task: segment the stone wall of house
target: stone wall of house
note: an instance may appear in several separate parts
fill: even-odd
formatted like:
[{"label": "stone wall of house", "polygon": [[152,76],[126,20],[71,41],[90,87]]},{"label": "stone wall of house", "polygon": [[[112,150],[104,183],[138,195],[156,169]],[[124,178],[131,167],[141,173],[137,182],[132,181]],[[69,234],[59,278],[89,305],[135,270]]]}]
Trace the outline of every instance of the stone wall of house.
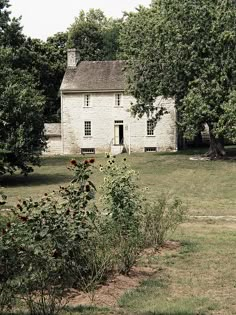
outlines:
[{"label": "stone wall of house", "polygon": [[45,130],[45,134],[47,137],[48,138],[47,143],[47,147],[45,152],[43,153],[46,155],[57,155],[62,154],[62,148],[61,129],[61,123],[46,123],[44,126]]},{"label": "stone wall of house", "polygon": [[[90,93],[90,103],[88,107],[84,104],[84,93],[62,94],[62,154],[72,154],[81,153],[81,148],[95,148],[96,153],[110,151],[114,141],[114,122],[118,120],[123,121],[124,127],[124,145],[128,151],[129,145],[132,152],[144,152],[145,147],[157,148],[157,151],[177,150],[176,121],[176,113],[174,103],[172,99],[164,99],[160,97],[156,100],[156,104],[161,104],[166,107],[169,113],[164,115],[158,123],[153,136],[147,136],[147,118],[137,119],[131,117],[129,110],[131,102],[135,100],[130,96],[122,95],[120,107],[115,105],[115,93]],[[84,121],[91,121],[92,136],[84,136]]]}]

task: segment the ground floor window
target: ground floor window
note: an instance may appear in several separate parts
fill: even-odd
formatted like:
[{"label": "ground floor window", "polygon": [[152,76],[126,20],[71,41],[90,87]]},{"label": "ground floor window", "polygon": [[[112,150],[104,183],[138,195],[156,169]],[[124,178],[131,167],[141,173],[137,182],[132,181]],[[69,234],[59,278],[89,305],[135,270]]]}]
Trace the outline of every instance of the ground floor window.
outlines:
[{"label": "ground floor window", "polygon": [[155,147],[145,147],[144,150],[144,152],[156,152],[157,150],[157,148]]},{"label": "ground floor window", "polygon": [[153,136],[154,134],[154,126],[155,128],[153,121],[152,120],[148,120],[147,123],[147,136]]},{"label": "ground floor window", "polygon": [[81,148],[81,154],[95,154],[95,148]]},{"label": "ground floor window", "polygon": [[85,121],[84,124],[84,135],[87,136],[91,136],[92,132],[91,134],[91,121]]}]

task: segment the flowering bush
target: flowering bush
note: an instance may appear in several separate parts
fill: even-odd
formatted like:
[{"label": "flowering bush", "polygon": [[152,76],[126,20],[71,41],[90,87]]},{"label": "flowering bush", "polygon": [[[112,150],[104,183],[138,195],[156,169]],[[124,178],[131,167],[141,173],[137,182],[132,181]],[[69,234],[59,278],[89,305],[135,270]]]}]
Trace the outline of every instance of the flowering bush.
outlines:
[{"label": "flowering bush", "polygon": [[74,285],[80,286],[79,280],[85,282],[91,273],[88,262],[91,249],[89,247],[90,239],[96,229],[95,223],[98,209],[90,204],[95,195],[95,187],[89,178],[92,172],[92,166],[94,159],[78,162],[72,160],[69,168],[73,170],[75,176],[67,187],[60,187],[60,191],[49,195],[47,193],[38,201],[34,201],[30,198],[19,203],[13,211],[13,223],[9,222],[3,230],[0,239],[0,296],[6,296],[6,290],[17,293],[17,296],[25,300],[32,314],[42,308],[48,315],[48,306],[51,310],[50,314],[54,314],[57,310],[57,306],[61,304],[65,287],[70,287]]}]

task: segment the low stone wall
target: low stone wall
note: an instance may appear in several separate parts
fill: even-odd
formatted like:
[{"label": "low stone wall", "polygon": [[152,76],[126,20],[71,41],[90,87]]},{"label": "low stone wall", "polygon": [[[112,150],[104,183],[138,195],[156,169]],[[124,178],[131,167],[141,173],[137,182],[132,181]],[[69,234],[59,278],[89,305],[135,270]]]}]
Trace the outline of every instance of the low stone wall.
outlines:
[{"label": "low stone wall", "polygon": [[44,155],[58,155],[62,154],[62,147],[61,128],[61,123],[47,123],[44,125],[45,131],[45,135],[46,135],[48,139],[47,144],[47,148],[45,152],[44,151]]}]

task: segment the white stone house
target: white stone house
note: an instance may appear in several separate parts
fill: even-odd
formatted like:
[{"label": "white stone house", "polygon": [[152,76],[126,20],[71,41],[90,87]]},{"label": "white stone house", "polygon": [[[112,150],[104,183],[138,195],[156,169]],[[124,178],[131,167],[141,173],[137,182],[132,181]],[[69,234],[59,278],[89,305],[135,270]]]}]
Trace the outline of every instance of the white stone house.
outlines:
[{"label": "white stone house", "polygon": [[[164,115],[154,128],[147,117],[140,119],[132,117],[129,110],[131,105],[135,100],[132,96],[125,94],[125,88],[124,61],[79,61],[77,51],[71,48],[68,52],[67,68],[60,88],[61,94],[61,154],[95,153],[104,152],[111,152],[115,154],[119,153],[123,151],[132,152],[162,151],[177,150],[176,113],[173,99],[157,98],[156,102],[157,106],[162,105],[168,110],[168,114]],[[49,139],[50,148],[55,148],[55,145],[51,144]],[[53,150],[49,149],[49,153],[54,153]]]}]

